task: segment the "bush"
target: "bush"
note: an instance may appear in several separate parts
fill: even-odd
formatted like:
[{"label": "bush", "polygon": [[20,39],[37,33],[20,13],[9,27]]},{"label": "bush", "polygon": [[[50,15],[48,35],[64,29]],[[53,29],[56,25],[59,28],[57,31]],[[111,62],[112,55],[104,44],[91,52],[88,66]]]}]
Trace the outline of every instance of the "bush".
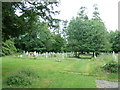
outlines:
[{"label": "bush", "polygon": [[104,70],[105,70],[112,73],[117,73],[118,72],[118,68],[120,68],[120,64],[118,64],[118,63],[114,61],[111,61],[109,62],[105,65],[103,66]]},{"label": "bush", "polygon": [[7,39],[4,43],[2,40],[2,54],[1,52],[2,55],[0,56],[11,55],[13,54],[16,53],[16,50],[17,52],[15,45],[14,47],[14,43],[13,39],[9,39],[8,41]]},{"label": "bush", "polygon": [[7,80],[7,85],[22,85],[26,86],[31,84],[31,82],[29,78],[22,74],[17,74],[10,76]]},{"label": "bush", "polygon": [[28,69],[24,70],[23,70],[19,72],[14,74],[7,78],[7,83],[6,81],[7,85],[12,86],[12,85],[19,86],[24,86],[31,85],[33,81],[35,78],[39,78],[37,74],[34,72]]}]

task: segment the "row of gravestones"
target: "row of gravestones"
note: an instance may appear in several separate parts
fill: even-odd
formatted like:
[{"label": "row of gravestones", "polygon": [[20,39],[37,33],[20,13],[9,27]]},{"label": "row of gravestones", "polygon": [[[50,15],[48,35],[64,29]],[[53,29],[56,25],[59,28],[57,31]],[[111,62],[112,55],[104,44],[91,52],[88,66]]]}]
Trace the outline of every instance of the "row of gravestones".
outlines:
[{"label": "row of gravestones", "polygon": [[40,56],[48,58],[51,57],[57,57],[58,56],[63,58],[64,59],[66,57],[70,57],[74,56],[74,53],[72,52],[66,53],[62,52],[64,53],[58,53],[50,52],[42,53],[34,51],[35,52],[27,52],[29,51],[25,52],[24,50],[23,54],[25,54],[29,56],[33,56],[36,57]]},{"label": "row of gravestones", "polygon": [[[39,57],[38,56],[46,57],[46,58],[59,56],[63,58],[64,59],[66,57],[70,57],[74,56],[74,52],[64,53],[58,53],[50,52],[42,53],[42,54],[39,52],[33,51],[35,52],[27,52],[29,51],[25,52],[24,50],[23,54],[25,54],[29,56]],[[117,60],[117,55],[116,57],[114,50],[112,53],[113,60]],[[18,55],[18,57],[22,57],[24,55]],[[95,57],[96,59],[96,56]],[[59,61],[59,60],[58,59],[58,61]]]}]

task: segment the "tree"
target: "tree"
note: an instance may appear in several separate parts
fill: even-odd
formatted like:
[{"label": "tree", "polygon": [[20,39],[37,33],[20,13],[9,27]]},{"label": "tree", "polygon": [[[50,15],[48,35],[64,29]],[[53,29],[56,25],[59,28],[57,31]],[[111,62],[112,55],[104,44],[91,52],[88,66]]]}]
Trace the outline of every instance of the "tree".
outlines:
[{"label": "tree", "polygon": [[54,35],[54,37],[55,43],[54,41],[52,48],[53,46],[53,51],[56,52],[62,52],[63,50],[64,44],[65,46],[65,41],[61,36],[60,34],[56,34],[58,35]]},{"label": "tree", "polygon": [[[106,45],[108,44],[107,37],[106,39],[107,32],[104,24],[101,19],[99,19],[97,15],[96,17],[92,19],[84,18],[88,16],[87,15],[83,13],[82,13],[78,15],[81,15],[77,17],[72,19],[69,24],[67,28],[67,32],[66,32],[68,36],[67,41],[68,39],[68,45],[71,50],[75,52],[77,52],[82,51],[80,52],[87,51],[87,52],[92,51],[93,53],[93,57],[94,55],[94,51],[97,56],[97,52],[102,51],[104,51],[106,49],[107,51]],[[80,8],[83,9],[85,8]],[[83,11],[85,10],[80,10]],[[76,55],[77,57],[77,54]]]},{"label": "tree", "polygon": [[99,15],[100,15],[100,14],[98,10],[97,4],[94,4],[93,7],[94,7],[93,18],[94,19],[102,20],[101,19]]},{"label": "tree", "polygon": [[91,40],[88,41],[92,44],[90,44],[91,51],[93,51],[93,56],[95,51],[96,55],[97,55],[98,52],[103,51],[109,51],[109,50],[111,47],[109,42],[107,33],[108,33],[103,22],[101,20],[97,19],[92,19],[91,22],[92,22],[90,30],[91,28],[92,32],[91,30],[92,34]]},{"label": "tree", "polygon": [[40,22],[40,20],[36,18],[37,20],[37,22],[33,24],[31,32],[27,33],[24,35],[19,36],[19,38],[16,38],[16,39],[15,43],[16,41],[15,47],[16,45],[17,49],[28,51],[32,51],[45,52],[47,51],[48,52],[52,51],[57,52],[61,52],[64,45],[64,39],[60,36],[62,35],[58,34],[57,35],[52,33],[48,28],[48,25],[42,22]]},{"label": "tree", "polygon": [[2,53],[0,53],[0,56],[11,55],[17,52],[16,47],[14,45],[14,40],[12,38],[8,40],[7,39],[4,43],[2,40]]},{"label": "tree", "polygon": [[112,51],[119,52],[120,52],[120,46],[119,48],[120,44],[120,36],[119,38],[120,34],[120,31],[116,30],[115,32],[112,31],[108,34],[110,34],[110,42],[112,45]]},{"label": "tree", "polygon": [[37,22],[33,24],[32,28],[32,32],[27,33],[24,35],[19,36],[19,38],[16,38],[16,42],[15,40],[16,44],[16,47],[19,49],[27,51],[42,51],[40,52],[47,51],[45,50],[49,48],[46,47],[46,43],[51,39],[51,34],[49,28],[48,30],[48,25],[43,23],[38,20],[37,21]]},{"label": "tree", "polygon": [[81,7],[78,13],[78,17],[82,19],[80,20],[87,20],[88,18],[86,10],[88,8],[84,7]]},{"label": "tree", "polygon": [[[3,12],[2,13],[2,27],[3,25],[2,29],[3,35],[2,33],[3,39],[4,40],[9,39],[9,37],[18,37],[20,35],[24,35],[26,33],[31,32],[32,25],[31,27],[31,25],[36,22],[36,16],[39,16],[39,19],[45,23],[48,24],[49,27],[55,27],[54,23],[53,25],[54,19],[52,16],[53,15],[59,13],[59,11],[55,11],[54,8],[56,6],[58,6],[58,1],[56,0],[55,2],[51,2],[47,1],[49,2],[42,0],[34,2],[27,1],[29,2],[26,1],[20,2],[3,2],[2,5]],[[16,15],[16,10],[18,10],[21,14],[20,16]]]}]

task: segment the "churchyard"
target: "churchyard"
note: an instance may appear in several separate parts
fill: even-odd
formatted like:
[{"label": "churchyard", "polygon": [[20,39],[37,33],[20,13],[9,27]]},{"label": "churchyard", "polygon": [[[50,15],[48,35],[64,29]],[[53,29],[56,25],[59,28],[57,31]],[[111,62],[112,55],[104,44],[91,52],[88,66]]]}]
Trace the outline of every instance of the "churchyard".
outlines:
[{"label": "churchyard", "polygon": [[[99,8],[95,0],[93,0],[91,4],[91,8],[83,4],[81,0],[78,0],[80,3],[78,10],[79,11],[72,9],[77,5],[73,3],[76,1],[69,0],[69,2],[67,0],[22,0],[21,2],[2,2],[1,7],[2,13],[0,13],[2,18],[2,28],[1,26],[2,33],[0,36],[1,41],[0,58],[2,70],[0,70],[0,74],[2,77],[0,80],[2,84],[2,88],[117,88],[119,80],[118,74],[120,70],[117,69],[120,68],[120,64],[118,62],[118,58],[120,51],[120,32],[117,27],[109,29],[108,26],[114,25],[115,23],[112,19],[118,16],[113,16],[113,18],[109,17],[113,11],[111,11],[109,15],[106,14],[107,18],[105,17],[108,22],[112,22],[113,24],[106,26],[107,22],[101,17],[103,13],[99,12]],[[65,14],[61,17],[62,13],[62,8],[58,8],[64,1],[68,2],[65,10]],[[74,12],[74,10],[76,14],[69,14],[69,11]],[[72,1],[72,8],[69,4],[70,1]],[[102,1],[101,5],[103,6],[104,2]],[[104,14],[107,13],[105,9]]]},{"label": "churchyard", "polygon": [[[19,54],[8,56],[3,57],[2,60],[2,72],[3,88],[98,88],[97,85],[96,80],[104,80],[118,82],[118,74],[105,71],[103,68],[104,65],[111,61],[119,62],[118,61],[118,54],[111,53],[108,54],[104,53],[100,55],[96,58],[95,57],[90,59],[75,58],[73,53],[72,52],[68,53],[51,53],[53,52],[47,53],[42,53],[42,54],[34,52],[31,56],[29,52],[24,52],[23,54]],[[26,80],[27,76],[25,75],[22,77],[22,73],[19,72],[25,72],[30,74],[31,76],[28,81]],[[25,80],[23,82],[20,80],[23,78],[25,78]],[[21,81],[24,84],[22,84],[20,83]],[[83,55],[84,57],[86,56],[84,55]],[[113,57],[117,56],[116,57],[116,58]],[[30,83],[29,81],[30,79]]]}]

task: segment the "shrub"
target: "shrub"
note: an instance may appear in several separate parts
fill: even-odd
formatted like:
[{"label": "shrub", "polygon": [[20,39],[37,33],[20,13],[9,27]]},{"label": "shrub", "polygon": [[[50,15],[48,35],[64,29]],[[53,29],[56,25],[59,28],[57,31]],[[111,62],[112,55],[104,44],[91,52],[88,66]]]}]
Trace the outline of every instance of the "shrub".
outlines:
[{"label": "shrub", "polygon": [[16,53],[16,51],[17,51],[15,46],[14,45],[14,40],[12,39],[10,39],[3,42],[2,40],[2,54],[1,52],[2,55],[0,56],[11,55],[13,54]]},{"label": "shrub", "polygon": [[109,62],[105,65],[103,66],[104,70],[105,70],[112,73],[117,73],[118,72],[118,68],[120,68],[120,64],[118,64],[118,63],[114,61],[111,61]]},{"label": "shrub", "polygon": [[23,70],[19,72],[14,74],[7,78],[7,82],[6,80],[7,85],[12,86],[10,85],[20,86],[24,86],[31,85],[33,81],[35,78],[39,78],[37,74],[33,71],[30,70],[30,69],[27,69]]},{"label": "shrub", "polygon": [[29,78],[22,74],[17,74],[10,76],[7,80],[7,85],[22,85],[26,86],[31,84],[31,82]]}]

